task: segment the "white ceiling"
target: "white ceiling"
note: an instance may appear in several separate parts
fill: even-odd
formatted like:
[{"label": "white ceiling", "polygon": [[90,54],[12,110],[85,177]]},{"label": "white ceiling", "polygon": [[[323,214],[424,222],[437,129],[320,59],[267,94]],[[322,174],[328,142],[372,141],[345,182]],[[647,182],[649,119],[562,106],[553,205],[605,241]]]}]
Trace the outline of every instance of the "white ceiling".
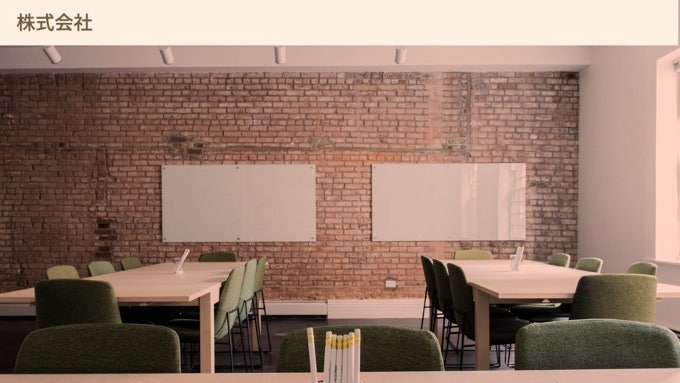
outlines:
[{"label": "white ceiling", "polygon": [[550,46],[542,47],[526,46],[510,47],[448,46],[420,46],[406,47],[406,61],[400,65],[395,62],[395,47],[381,46],[286,46],[286,62],[281,64],[275,63],[274,46],[173,46],[174,63],[168,65],[164,64],[158,46],[56,46],[63,60],[57,64],[52,64],[41,46],[0,46],[0,73],[35,72],[232,72],[259,71],[281,72],[292,71],[416,71],[420,72],[437,71],[579,71],[590,64],[590,48],[581,46],[568,47]]}]

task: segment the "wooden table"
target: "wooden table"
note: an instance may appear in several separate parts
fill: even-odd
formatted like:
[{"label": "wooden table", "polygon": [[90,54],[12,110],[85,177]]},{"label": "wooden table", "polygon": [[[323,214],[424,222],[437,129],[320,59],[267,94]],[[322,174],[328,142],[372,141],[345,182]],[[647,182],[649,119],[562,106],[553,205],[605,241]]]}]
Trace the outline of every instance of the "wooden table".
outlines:
[{"label": "wooden table", "polygon": [[[201,372],[215,372],[214,319],[214,305],[219,299],[220,284],[225,281],[230,271],[238,266],[244,265],[244,262],[186,262],[181,273],[174,275],[172,263],[164,263],[87,278],[88,279],[108,281],[112,284],[120,304],[149,305],[198,305],[200,312],[200,358]],[[15,303],[34,303],[34,289],[31,288],[0,294],[0,304]]]},{"label": "wooden table", "polygon": [[[513,370],[483,371],[416,372],[362,372],[361,383],[411,383],[415,382],[444,383],[460,382],[471,383],[584,383],[676,383],[680,381],[680,369],[609,369],[605,370],[574,370],[518,371]],[[33,375],[0,375],[0,380],[4,383],[89,383],[93,382],[106,383],[310,383],[310,373],[225,373],[223,374],[125,374]]]},{"label": "wooden table", "polygon": [[[476,370],[485,370],[489,368],[489,305],[499,303],[554,302],[571,302],[578,282],[581,276],[594,274],[590,272],[570,268],[554,266],[544,263],[532,261],[524,261],[520,271],[512,271],[508,260],[447,260],[446,263],[453,263],[461,267],[465,273],[469,283],[473,290],[473,298],[475,302],[475,344]],[[680,298],[680,286],[658,283],[657,288],[657,298]]]}]

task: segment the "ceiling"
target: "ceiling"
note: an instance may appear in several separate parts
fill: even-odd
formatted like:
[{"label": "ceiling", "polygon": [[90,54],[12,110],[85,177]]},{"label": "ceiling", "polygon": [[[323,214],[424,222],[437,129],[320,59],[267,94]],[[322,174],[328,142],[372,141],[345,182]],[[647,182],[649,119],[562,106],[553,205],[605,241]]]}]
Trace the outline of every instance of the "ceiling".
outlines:
[{"label": "ceiling", "polygon": [[56,46],[62,61],[56,64],[51,63],[42,46],[0,46],[0,73],[63,72],[235,72],[259,71],[280,72],[305,71],[480,71],[580,71],[590,64],[590,48],[582,46],[515,46],[420,46],[406,47],[404,63],[400,64],[395,63],[396,47],[387,46],[285,46],[285,61],[277,65],[275,59],[275,48],[271,46],[171,46],[174,61],[169,65],[164,63],[158,46]]}]

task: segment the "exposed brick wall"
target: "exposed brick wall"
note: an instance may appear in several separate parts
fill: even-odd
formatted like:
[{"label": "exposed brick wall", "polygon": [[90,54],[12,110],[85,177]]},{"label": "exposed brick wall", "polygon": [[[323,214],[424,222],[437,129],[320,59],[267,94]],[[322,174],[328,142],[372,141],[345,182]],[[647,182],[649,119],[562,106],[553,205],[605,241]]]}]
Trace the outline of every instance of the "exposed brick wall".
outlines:
[{"label": "exposed brick wall", "polygon": [[[421,297],[424,289],[419,254],[448,259],[460,247],[489,248],[499,259],[513,253],[516,245],[525,244],[528,258],[541,259],[558,250],[576,255],[578,124],[578,74],[550,72],[546,73],[334,73],[56,74],[0,75],[0,198],[0,291],[33,285],[51,264],[74,263],[85,276],[87,262],[96,259],[118,260],[131,254],[147,263],[162,262],[189,247],[194,257],[202,251],[222,249],[238,251],[242,259],[265,255],[271,260],[266,281],[269,299],[297,299]],[[527,166],[527,242],[371,242],[371,164],[388,162],[421,163],[468,162],[525,162]],[[162,164],[237,164],[315,163],[317,171],[317,241],[308,243],[161,243],[161,169]],[[387,275],[398,278],[400,289],[387,291],[382,288]]]}]

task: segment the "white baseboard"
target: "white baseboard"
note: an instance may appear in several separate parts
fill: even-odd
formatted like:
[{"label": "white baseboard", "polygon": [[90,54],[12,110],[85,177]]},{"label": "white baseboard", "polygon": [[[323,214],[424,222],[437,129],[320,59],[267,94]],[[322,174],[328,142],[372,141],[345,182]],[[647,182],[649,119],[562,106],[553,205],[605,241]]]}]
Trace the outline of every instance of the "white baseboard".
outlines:
[{"label": "white baseboard", "polygon": [[356,319],[390,318],[420,318],[422,314],[423,299],[378,299],[356,300],[328,300],[328,319]]},{"label": "white baseboard", "polygon": [[303,302],[289,301],[272,301],[266,300],[267,315],[315,315],[326,316],[328,313],[328,306],[326,301],[307,301]]},{"label": "white baseboard", "polygon": [[28,304],[0,304],[0,316],[8,316],[6,317],[15,316],[35,316],[35,306]]},{"label": "white baseboard", "polygon": [[302,302],[288,301],[267,301],[267,313],[270,315],[319,315],[326,316],[330,319],[356,319],[383,318],[420,318],[422,314],[423,300],[418,298],[412,299],[383,299],[349,300],[309,301]]}]

